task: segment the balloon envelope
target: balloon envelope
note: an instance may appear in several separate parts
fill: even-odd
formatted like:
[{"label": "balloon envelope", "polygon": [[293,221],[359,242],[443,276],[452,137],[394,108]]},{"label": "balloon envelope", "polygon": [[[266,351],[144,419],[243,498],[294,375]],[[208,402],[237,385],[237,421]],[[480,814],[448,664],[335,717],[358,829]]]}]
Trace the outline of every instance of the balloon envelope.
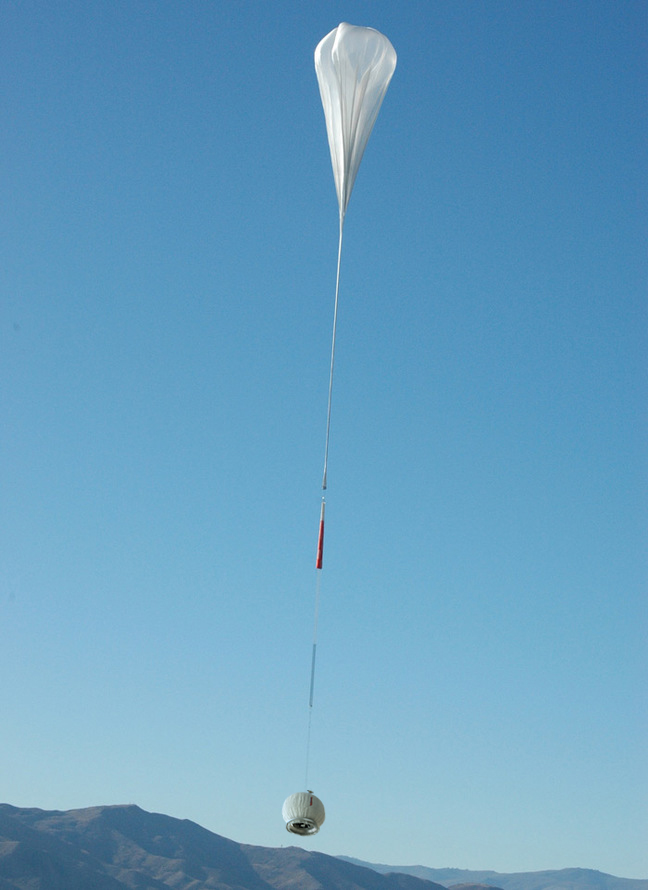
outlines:
[{"label": "balloon envelope", "polygon": [[323,803],[310,791],[294,793],[288,797],[283,804],[282,813],[288,831],[299,835],[306,836],[316,834],[325,820],[325,811]]},{"label": "balloon envelope", "polygon": [[340,211],[340,220],[344,217],[357,173],[365,148],[396,65],[396,54],[389,40],[375,29],[342,23],[319,42],[315,52],[315,65],[326,121],[328,139]]}]

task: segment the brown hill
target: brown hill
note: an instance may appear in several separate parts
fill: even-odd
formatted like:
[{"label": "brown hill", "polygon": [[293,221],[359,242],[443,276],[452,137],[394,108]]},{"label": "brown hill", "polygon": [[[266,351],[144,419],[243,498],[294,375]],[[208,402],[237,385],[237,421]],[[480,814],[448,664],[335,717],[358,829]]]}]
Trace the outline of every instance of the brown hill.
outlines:
[{"label": "brown hill", "polygon": [[139,890],[255,890],[445,890],[439,884],[403,874],[380,874],[371,869],[345,862],[337,858],[292,847],[276,849],[243,845],[212,833],[192,822],[146,812],[135,806],[100,807],[63,812],[21,809],[4,804],[0,806],[0,890],[123,890],[127,887]]}]

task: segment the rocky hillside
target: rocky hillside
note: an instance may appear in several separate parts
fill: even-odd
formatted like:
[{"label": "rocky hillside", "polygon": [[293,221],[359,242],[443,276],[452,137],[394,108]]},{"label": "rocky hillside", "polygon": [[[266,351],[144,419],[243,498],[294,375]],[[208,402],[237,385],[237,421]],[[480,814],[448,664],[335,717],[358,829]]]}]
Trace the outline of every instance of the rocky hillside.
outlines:
[{"label": "rocky hillside", "polygon": [[243,845],[212,833],[192,822],[146,812],[135,806],[99,807],[65,812],[22,809],[0,804],[0,890],[123,890],[130,887],[139,890],[241,890],[445,890],[439,884],[409,875],[379,874],[374,870],[342,861],[338,858],[291,847],[275,849]]}]

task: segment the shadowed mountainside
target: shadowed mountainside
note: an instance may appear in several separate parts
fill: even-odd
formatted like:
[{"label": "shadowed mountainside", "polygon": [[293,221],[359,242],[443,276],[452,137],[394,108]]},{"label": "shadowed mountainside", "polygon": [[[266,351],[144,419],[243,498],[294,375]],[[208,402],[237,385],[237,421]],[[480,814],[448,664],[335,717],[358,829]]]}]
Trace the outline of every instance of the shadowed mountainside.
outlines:
[{"label": "shadowed mountainside", "polygon": [[257,890],[444,890],[440,885],[410,875],[384,874],[319,853],[313,853],[294,847],[274,849],[240,844],[212,833],[192,822],[146,812],[135,806],[108,806],[62,812],[17,808],[3,803],[0,807],[0,890],[122,890],[126,887],[141,890]]},{"label": "shadowed mountainside", "polygon": [[61,812],[24,809],[0,803],[0,890],[170,890],[362,890],[443,890],[447,887],[469,890],[648,890],[648,881],[618,878],[592,870],[576,869],[519,874],[379,865],[307,851],[297,847],[268,848],[241,844],[215,834],[190,821],[146,812],[135,806],[107,806]]}]

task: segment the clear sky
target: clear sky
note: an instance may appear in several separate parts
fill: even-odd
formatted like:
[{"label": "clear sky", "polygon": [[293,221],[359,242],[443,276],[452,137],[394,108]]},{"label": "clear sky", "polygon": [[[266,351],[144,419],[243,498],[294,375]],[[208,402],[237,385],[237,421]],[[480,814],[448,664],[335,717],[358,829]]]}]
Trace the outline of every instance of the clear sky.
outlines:
[{"label": "clear sky", "polygon": [[310,783],[327,808],[327,823],[307,848],[382,862],[516,871],[580,866],[628,877],[648,877],[646,462],[646,4],[642,2],[338,2],[199,0],[4,0],[0,6],[3,165],[0,357],[2,384],[0,654],[0,799],[16,805],[58,809],[124,802],[195,821],[236,841],[273,846],[293,843],[280,817],[283,799],[303,786],[317,538],[337,241],[337,204],[312,56],[316,43],[341,21],[377,27],[395,44],[399,62],[358,175],[345,226]]}]

